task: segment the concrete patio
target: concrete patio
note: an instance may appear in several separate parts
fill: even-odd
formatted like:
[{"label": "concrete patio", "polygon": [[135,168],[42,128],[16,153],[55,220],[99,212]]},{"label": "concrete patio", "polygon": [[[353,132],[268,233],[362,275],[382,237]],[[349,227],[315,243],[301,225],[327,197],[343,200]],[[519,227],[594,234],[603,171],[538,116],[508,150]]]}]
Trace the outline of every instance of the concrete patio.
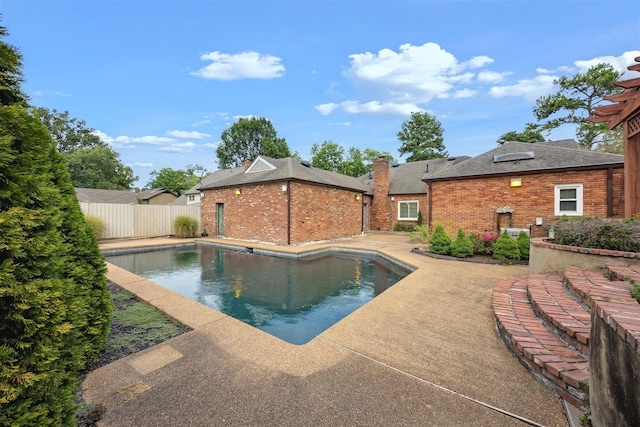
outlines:
[{"label": "concrete patio", "polygon": [[[372,232],[364,236],[327,243],[286,247],[213,238],[203,240],[242,246],[299,253],[331,246],[376,251],[417,268],[413,273],[305,345],[291,345],[224,314],[187,299],[117,267],[109,265],[109,280],[165,311],[170,316],[194,329],[190,332],[91,372],[83,384],[85,402],[104,403],[107,409],[100,426],[178,426],[249,425],[272,426],[333,425],[508,426],[527,425],[568,426],[561,400],[534,379],[509,352],[497,334],[491,304],[492,289],[501,279],[528,273],[527,267],[491,265],[439,260],[412,253],[413,244],[407,234]],[[102,250],[181,243],[179,239],[151,239],[101,243]]]}]

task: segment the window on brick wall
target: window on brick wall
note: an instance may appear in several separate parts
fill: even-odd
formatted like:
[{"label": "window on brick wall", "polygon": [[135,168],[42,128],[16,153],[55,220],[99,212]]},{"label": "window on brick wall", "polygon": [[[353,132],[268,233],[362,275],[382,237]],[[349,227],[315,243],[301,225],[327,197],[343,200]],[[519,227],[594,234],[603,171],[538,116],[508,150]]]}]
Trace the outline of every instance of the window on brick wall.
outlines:
[{"label": "window on brick wall", "polygon": [[398,203],[398,220],[418,220],[418,201],[402,201]]},{"label": "window on brick wall", "polygon": [[583,215],[583,184],[564,184],[555,186],[555,215],[560,216],[564,215],[571,216],[579,216]]}]

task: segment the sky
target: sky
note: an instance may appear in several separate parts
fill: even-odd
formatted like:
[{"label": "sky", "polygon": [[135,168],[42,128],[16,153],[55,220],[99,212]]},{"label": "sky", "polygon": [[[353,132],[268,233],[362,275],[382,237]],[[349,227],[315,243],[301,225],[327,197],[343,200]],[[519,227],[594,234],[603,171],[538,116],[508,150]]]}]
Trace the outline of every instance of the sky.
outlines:
[{"label": "sky", "polygon": [[[189,165],[201,165],[211,172],[218,169],[215,151],[223,131],[245,116],[269,118],[280,137],[305,160],[311,159],[311,145],[331,141],[344,147],[387,151],[402,163],[397,134],[412,112],[429,112],[443,125],[445,146],[450,156],[475,156],[496,147],[496,140],[507,131],[522,131],[526,123],[534,121],[535,99],[555,92],[554,78],[582,73],[597,63],[607,62],[630,79],[640,75],[626,69],[640,53],[640,2],[636,0],[477,0],[473,1],[415,0],[254,0],[163,0],[113,1],[0,0],[1,23],[11,34],[4,40],[20,50],[23,56],[24,89],[33,105],[67,112],[95,130],[139,176],[136,186],[145,187],[152,171],[163,168],[184,169]],[[550,139],[575,138],[575,129],[564,126],[546,136]]]}]

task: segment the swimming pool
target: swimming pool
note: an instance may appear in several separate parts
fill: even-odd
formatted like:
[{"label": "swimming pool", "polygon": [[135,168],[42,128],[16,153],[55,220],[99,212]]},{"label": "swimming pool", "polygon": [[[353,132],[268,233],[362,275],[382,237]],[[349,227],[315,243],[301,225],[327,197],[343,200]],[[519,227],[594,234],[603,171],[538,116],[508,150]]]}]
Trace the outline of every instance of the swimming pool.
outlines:
[{"label": "swimming pool", "polygon": [[200,242],[195,244],[145,252],[127,253],[106,256],[107,261],[136,274],[293,344],[304,344],[393,285],[411,272],[409,268],[372,253],[326,250],[303,256],[288,255],[276,252],[224,247]]}]

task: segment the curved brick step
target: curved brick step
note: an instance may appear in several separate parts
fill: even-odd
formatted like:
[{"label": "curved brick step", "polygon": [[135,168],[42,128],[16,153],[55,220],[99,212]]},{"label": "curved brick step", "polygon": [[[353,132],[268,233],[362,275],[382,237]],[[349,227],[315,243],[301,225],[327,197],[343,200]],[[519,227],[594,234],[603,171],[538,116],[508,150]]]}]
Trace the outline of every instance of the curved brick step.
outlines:
[{"label": "curved brick step", "polygon": [[589,340],[591,319],[590,314],[583,306],[567,293],[563,285],[563,275],[549,273],[540,273],[527,276],[527,295],[534,311],[549,327],[553,329],[560,339],[575,347],[582,355],[589,356]]},{"label": "curved brick step", "polygon": [[588,360],[582,355],[569,347],[546,328],[536,316],[527,296],[527,275],[503,280],[494,288],[492,299],[494,312],[499,333],[509,348],[537,379],[570,403],[584,410],[588,407]]},{"label": "curved brick step", "polygon": [[564,282],[567,287],[586,304],[592,307],[595,301],[599,301],[615,303],[623,303],[628,302],[630,293],[632,286],[629,282],[618,280],[609,280],[601,270],[588,270],[575,267],[567,267],[564,272]]},{"label": "curved brick step", "polygon": [[608,274],[609,278],[613,280],[628,281],[632,281],[640,285],[640,265],[613,263],[606,263],[605,268],[606,274]]}]

